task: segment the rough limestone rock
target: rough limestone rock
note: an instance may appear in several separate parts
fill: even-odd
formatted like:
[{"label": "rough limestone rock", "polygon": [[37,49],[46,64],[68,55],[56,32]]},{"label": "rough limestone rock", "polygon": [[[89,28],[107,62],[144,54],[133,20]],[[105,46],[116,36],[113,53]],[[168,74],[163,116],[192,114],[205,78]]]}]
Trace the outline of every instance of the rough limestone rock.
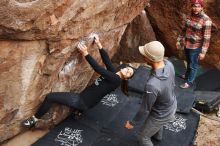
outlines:
[{"label": "rough limestone rock", "polygon": [[[0,78],[1,82],[0,87],[0,143],[5,140],[10,138],[17,134],[23,130],[20,125],[20,122],[34,113],[37,109],[47,93],[55,91],[68,91],[72,90],[78,92],[85,88],[94,72],[82,56],[80,56],[75,47],[79,40],[83,38],[89,46],[89,50],[96,60],[100,62],[100,57],[98,53],[97,48],[91,45],[91,40],[88,36],[93,32],[97,32],[100,36],[103,43],[111,57],[115,53],[127,24],[131,22],[145,7],[148,3],[148,0],[95,0],[86,0],[82,1],[72,0],[0,0]],[[59,117],[58,121],[62,119],[68,110],[64,108],[58,108]]]},{"label": "rough limestone rock", "polygon": [[[191,5],[189,0],[167,0],[165,1],[155,0],[150,2],[151,6],[146,9],[148,13],[149,19],[155,31],[157,38],[165,44],[167,49],[167,53],[170,55],[179,55],[179,53],[176,49],[175,45],[178,34],[179,35],[183,18],[188,14],[190,13],[190,5]],[[202,63],[209,66],[213,66],[219,69],[220,69],[220,48],[219,50],[220,42],[220,34],[218,30],[217,32],[217,28],[219,28],[220,24],[220,1],[218,0],[206,0],[205,12],[207,13],[214,23],[210,47],[205,59]],[[182,52],[180,57],[184,56]]]}]

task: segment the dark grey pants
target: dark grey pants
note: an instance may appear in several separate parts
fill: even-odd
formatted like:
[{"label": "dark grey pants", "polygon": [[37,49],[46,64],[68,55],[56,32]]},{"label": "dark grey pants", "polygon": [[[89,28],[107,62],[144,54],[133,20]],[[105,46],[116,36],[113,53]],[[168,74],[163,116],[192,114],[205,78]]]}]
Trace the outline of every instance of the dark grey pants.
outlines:
[{"label": "dark grey pants", "polygon": [[141,146],[153,146],[153,144],[151,140],[151,137],[156,136],[156,139],[162,139],[162,130],[164,125],[169,122],[174,120],[176,116],[172,115],[170,116],[165,119],[155,119],[154,117],[150,116],[147,118],[141,128],[139,135],[140,142]]}]

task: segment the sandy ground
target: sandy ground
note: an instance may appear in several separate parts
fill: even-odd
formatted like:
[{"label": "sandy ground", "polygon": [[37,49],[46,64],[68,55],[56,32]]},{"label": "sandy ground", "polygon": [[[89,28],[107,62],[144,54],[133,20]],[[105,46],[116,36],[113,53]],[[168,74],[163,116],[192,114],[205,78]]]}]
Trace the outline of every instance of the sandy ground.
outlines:
[{"label": "sandy ground", "polygon": [[[197,132],[197,136],[195,141],[195,145],[193,146],[220,146],[220,122],[213,120],[211,120],[202,116],[201,117],[199,125]],[[37,130],[33,130],[35,131],[28,131],[16,137],[1,146],[29,146],[33,143],[38,139],[44,135],[49,131],[45,130],[47,131]],[[218,118],[214,115],[216,114],[209,114],[210,117],[216,118],[220,120],[220,118]]]},{"label": "sandy ground", "polygon": [[195,143],[195,146],[220,146],[220,118],[216,118],[215,113],[213,114],[209,114],[208,116],[212,117],[219,120],[219,121],[212,120],[201,116],[198,129],[197,131],[197,135]]},{"label": "sandy ground", "polygon": [[45,135],[48,131],[49,130],[42,131],[44,130],[34,130],[32,131],[28,131],[15,137],[7,142],[8,143],[6,143],[1,146],[29,146],[36,141],[41,137]]}]

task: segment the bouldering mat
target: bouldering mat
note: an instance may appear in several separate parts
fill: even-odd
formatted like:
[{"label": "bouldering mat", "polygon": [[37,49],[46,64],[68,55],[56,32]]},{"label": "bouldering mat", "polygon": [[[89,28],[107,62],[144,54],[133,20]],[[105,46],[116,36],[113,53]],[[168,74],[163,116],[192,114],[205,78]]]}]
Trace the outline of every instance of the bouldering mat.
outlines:
[{"label": "bouldering mat", "polygon": [[[136,125],[134,129],[130,130],[126,129],[124,126],[125,122],[128,120],[133,120],[131,119],[135,116],[139,109],[141,104],[141,100],[140,98],[136,98],[132,97],[134,98],[130,98],[130,100],[120,112],[116,118],[100,131],[103,133],[108,134],[118,138],[120,138],[120,140],[119,142],[123,141],[127,141],[128,143],[133,144],[137,143],[137,139],[136,134],[137,133],[139,128],[141,124],[141,121],[137,126]],[[145,119],[143,115],[143,120]]]},{"label": "bouldering mat", "polygon": [[127,103],[128,99],[128,97],[122,93],[123,92],[119,89],[117,89],[109,94],[108,94],[104,97],[103,98],[100,103],[91,109],[90,109],[84,113],[84,116],[80,119],[79,120],[80,122],[93,128],[98,130],[102,128],[102,127],[106,125],[113,120],[125,105]]},{"label": "bouldering mat", "polygon": [[197,113],[191,112],[188,114],[178,114],[178,113],[175,115],[176,119],[172,122],[170,122],[164,126],[163,135],[162,141],[155,141],[154,139],[154,146],[189,146],[193,145],[193,144],[198,126],[200,118],[200,117]]},{"label": "bouldering mat", "polygon": [[195,91],[194,93],[196,97],[195,104],[195,108],[200,111],[203,112],[210,112],[216,109],[214,108],[218,108],[218,105],[220,105],[220,92],[212,91]]},{"label": "bouldering mat", "polygon": [[34,146],[79,146],[88,146],[92,144],[98,136],[99,132],[79,122],[75,120],[71,117],[69,117],[63,121],[58,125],[54,128],[47,134],[41,138],[36,142],[33,144],[31,145]]},{"label": "bouldering mat", "polygon": [[220,93],[220,70],[216,69],[211,69],[209,70],[197,77],[195,81],[196,85],[196,86],[195,90],[204,91],[219,91]]},{"label": "bouldering mat", "polygon": [[[139,109],[141,104],[141,98],[136,96],[127,97],[118,89],[103,98],[103,99],[98,105],[84,113],[84,116],[80,119],[77,120],[70,116],[54,128],[47,134],[31,145],[34,146],[97,146],[139,146],[138,141],[137,134],[141,125],[143,121],[137,125],[134,129],[130,130],[125,129],[124,125],[127,120],[131,120],[135,115]],[[194,113],[190,112],[188,114],[184,114],[176,113],[176,121],[165,126],[164,129],[163,140],[160,142],[155,141],[155,145],[160,146],[174,145],[177,146],[187,146],[192,143],[194,138],[197,127],[198,126],[199,116]],[[144,121],[144,115],[143,118]]]},{"label": "bouldering mat", "polygon": [[176,58],[177,57],[170,57],[167,59],[171,62],[172,62],[173,65],[175,70],[175,74],[178,76],[185,74],[186,70],[186,67],[184,61]]},{"label": "bouldering mat", "polygon": [[144,88],[148,78],[149,77],[151,68],[149,67],[143,66],[139,66],[136,70],[134,76],[130,79],[128,83],[128,87],[129,91],[136,92],[142,94],[144,92]]},{"label": "bouldering mat", "polygon": [[175,80],[176,84],[175,88],[175,92],[177,101],[177,112],[180,113],[189,113],[191,109],[192,108],[195,101],[195,96],[193,90],[193,88],[183,89],[179,87],[184,81],[184,80],[178,77],[176,77]]},{"label": "bouldering mat", "polygon": [[[154,144],[154,146],[190,146],[194,143],[195,137],[199,122],[200,118],[199,115],[193,112],[188,113],[190,114],[183,114],[177,113],[175,116],[175,120],[171,122],[170,122],[164,126],[163,135],[163,137],[161,141],[157,141],[153,139],[152,140]],[[133,130],[129,130],[125,129],[120,125],[124,123],[124,119],[118,118],[118,122],[115,121],[114,123],[119,123],[121,124],[116,126],[111,129],[115,132],[105,132],[105,134],[101,134],[96,140],[93,144],[93,146],[139,146],[138,138],[137,134],[138,133]],[[114,126],[113,124],[110,126]]]}]

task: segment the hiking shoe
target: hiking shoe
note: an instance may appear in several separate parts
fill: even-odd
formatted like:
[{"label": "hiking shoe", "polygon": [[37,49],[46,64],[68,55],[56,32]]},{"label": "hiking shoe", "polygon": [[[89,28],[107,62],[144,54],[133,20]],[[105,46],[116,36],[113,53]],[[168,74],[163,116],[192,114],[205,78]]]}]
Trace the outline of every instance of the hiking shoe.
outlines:
[{"label": "hiking shoe", "polygon": [[185,89],[192,87],[189,85],[191,84],[185,83],[181,85],[180,84],[180,88]]},{"label": "hiking shoe", "polygon": [[36,124],[37,120],[34,116],[31,117],[23,121],[22,124],[24,127],[30,128],[34,126]]}]

